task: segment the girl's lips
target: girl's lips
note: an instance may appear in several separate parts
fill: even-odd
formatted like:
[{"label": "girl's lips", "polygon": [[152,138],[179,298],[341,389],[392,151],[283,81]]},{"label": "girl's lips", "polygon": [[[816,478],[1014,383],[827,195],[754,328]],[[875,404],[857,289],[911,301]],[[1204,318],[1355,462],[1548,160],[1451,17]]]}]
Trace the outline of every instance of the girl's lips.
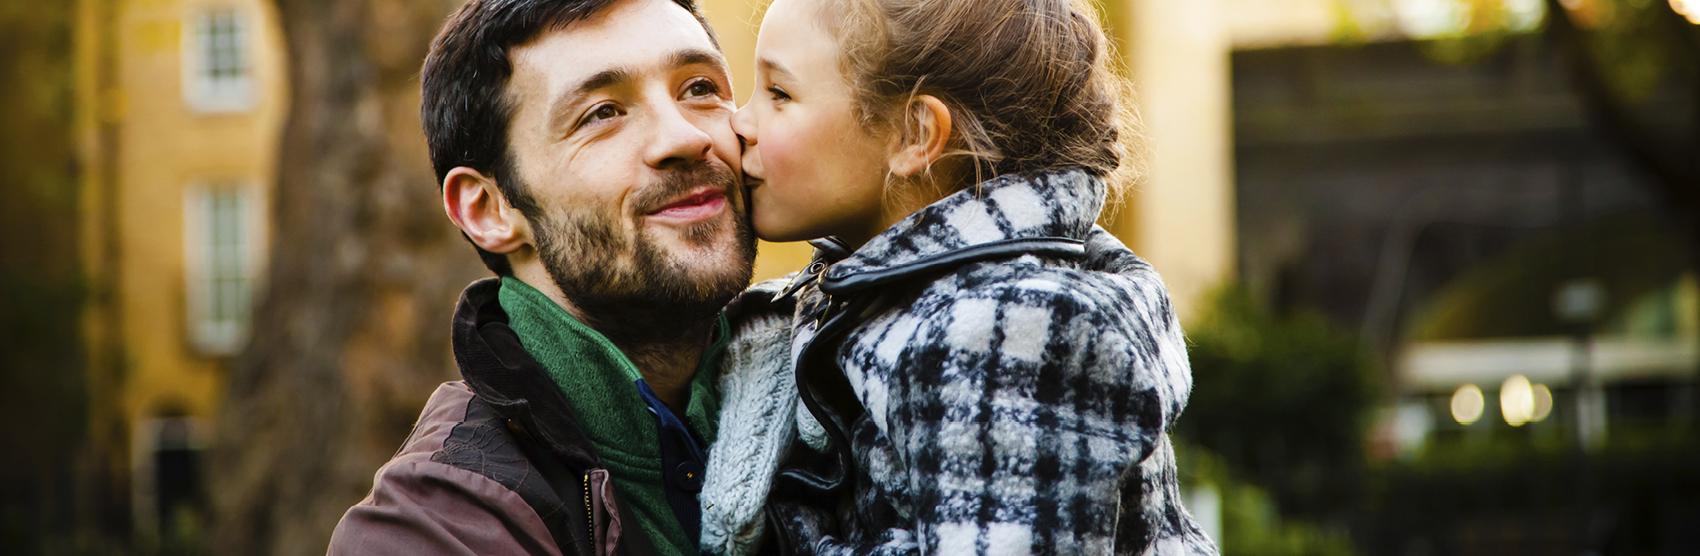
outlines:
[{"label": "girl's lips", "polygon": [[681,223],[688,223],[706,219],[713,216],[717,215],[725,209],[728,204],[724,191],[716,189],[709,189],[692,194],[651,213],[649,217]]}]

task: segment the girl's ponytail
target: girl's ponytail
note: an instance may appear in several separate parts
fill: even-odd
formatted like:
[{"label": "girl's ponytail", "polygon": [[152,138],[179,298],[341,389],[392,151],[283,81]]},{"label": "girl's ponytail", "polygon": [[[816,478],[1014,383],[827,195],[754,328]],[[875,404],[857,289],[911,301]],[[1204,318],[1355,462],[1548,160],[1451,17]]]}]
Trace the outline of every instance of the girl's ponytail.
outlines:
[{"label": "girl's ponytail", "polygon": [[1108,43],[1089,0],[823,0],[820,17],[839,42],[842,70],[854,88],[857,107],[865,126],[897,129],[905,124],[910,99],[919,94],[933,95],[951,109],[956,135],[944,162],[963,170],[958,189],[997,175],[1076,165],[1110,179],[1113,189],[1137,178],[1139,133],[1126,79],[1111,69]]}]

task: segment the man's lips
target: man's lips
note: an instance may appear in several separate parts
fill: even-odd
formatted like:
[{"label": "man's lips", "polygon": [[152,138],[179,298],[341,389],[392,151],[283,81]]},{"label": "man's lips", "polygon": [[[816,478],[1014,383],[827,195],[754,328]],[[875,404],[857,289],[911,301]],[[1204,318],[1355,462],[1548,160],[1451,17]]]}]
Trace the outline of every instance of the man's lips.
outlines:
[{"label": "man's lips", "polygon": [[709,186],[699,186],[684,196],[649,213],[648,217],[680,222],[692,222],[708,218],[718,214],[724,210],[728,203],[724,190]]}]

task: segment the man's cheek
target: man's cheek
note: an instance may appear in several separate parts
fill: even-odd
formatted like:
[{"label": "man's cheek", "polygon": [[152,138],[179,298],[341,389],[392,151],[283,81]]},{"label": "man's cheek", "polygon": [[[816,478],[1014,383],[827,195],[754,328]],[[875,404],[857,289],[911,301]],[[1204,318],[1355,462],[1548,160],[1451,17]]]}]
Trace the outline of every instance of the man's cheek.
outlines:
[{"label": "man's cheek", "polygon": [[727,109],[715,111],[699,117],[692,123],[712,137],[714,155],[725,163],[734,174],[741,176],[743,151],[742,143],[732,127],[732,119],[733,110],[728,103]]},{"label": "man's cheek", "polygon": [[744,155],[742,143],[736,134],[730,132],[730,128],[727,129],[727,137],[717,141],[716,149],[717,157],[724,161],[735,177],[741,178],[743,173],[743,161]]}]

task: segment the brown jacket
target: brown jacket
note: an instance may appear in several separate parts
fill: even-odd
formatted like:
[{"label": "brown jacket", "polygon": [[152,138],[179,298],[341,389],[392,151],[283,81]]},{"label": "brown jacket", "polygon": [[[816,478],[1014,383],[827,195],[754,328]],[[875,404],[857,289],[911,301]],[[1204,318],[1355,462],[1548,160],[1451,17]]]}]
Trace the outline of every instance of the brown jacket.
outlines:
[{"label": "brown jacket", "polygon": [[392,554],[400,556],[471,555],[650,556],[655,548],[635,525],[564,396],[519,343],[495,297],[500,283],[493,279],[476,282],[464,292],[454,318],[453,345],[464,381],[445,383],[430,397],[414,429],[395,456],[377,471],[370,495],[346,512],[333,533],[328,554]]}]

